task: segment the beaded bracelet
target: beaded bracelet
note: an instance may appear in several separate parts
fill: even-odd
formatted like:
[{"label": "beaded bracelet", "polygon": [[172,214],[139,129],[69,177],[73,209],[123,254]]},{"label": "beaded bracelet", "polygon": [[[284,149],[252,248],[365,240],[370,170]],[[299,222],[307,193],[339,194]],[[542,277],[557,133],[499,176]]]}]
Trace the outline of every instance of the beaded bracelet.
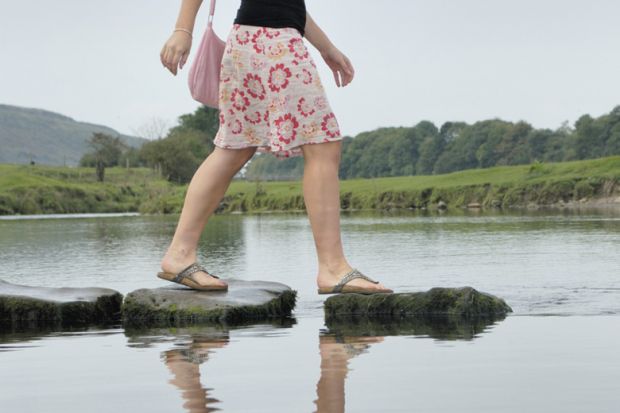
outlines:
[{"label": "beaded bracelet", "polygon": [[187,33],[191,36],[189,37],[193,37],[192,34],[192,32],[186,29],[182,28],[176,28],[172,31],[182,31]]}]

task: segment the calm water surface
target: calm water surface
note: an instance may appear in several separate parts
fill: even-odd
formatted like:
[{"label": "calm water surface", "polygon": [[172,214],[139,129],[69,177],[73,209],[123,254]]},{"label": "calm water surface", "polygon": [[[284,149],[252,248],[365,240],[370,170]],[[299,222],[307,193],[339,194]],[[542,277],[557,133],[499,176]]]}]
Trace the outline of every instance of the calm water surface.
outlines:
[{"label": "calm water surface", "polygon": [[[305,214],[216,215],[210,219],[200,243],[200,261],[220,277],[281,281],[298,291],[298,303],[291,320],[232,328],[209,326],[175,329],[126,330],[119,326],[73,331],[0,332],[0,410],[8,412],[138,411],[185,412],[430,412],[476,411],[529,412],[615,412],[620,404],[620,217],[619,211],[553,211],[458,212],[439,214],[433,212],[351,213],[342,214],[343,244],[350,264],[399,292],[426,290],[434,286],[453,287],[468,286],[503,297],[514,310],[506,319],[485,325],[437,325],[414,322],[404,325],[326,326],[321,307],[326,296],[316,296],[316,259],[311,229]],[[0,219],[0,278],[15,283],[46,286],[99,286],[113,288],[125,294],[137,288],[165,286],[155,275],[176,226],[177,216],[79,215]]]}]

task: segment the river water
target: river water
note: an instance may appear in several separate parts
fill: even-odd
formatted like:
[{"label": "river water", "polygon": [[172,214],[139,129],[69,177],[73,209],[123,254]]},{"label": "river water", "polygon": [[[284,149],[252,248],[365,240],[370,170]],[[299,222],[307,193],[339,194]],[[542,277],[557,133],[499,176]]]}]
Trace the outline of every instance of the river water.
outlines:
[{"label": "river water", "polygon": [[[258,279],[282,282],[298,291],[297,305],[290,320],[233,328],[209,326],[174,329],[124,330],[121,325],[68,331],[0,332],[0,411],[5,412],[209,412],[451,412],[455,411],[524,412],[616,412],[620,403],[620,212],[616,210],[517,210],[513,211],[395,212],[343,212],[341,222],[345,252],[350,264],[398,292],[421,291],[434,287],[469,286],[504,298],[514,311],[504,319],[482,326],[442,326],[425,325],[331,328],[324,323],[322,305],[326,296],[316,295],[316,255],[307,215],[298,213],[212,215],[200,243],[199,260],[210,270],[224,278]],[[125,294],[137,288],[165,286],[155,275],[179,216],[103,215],[4,217],[0,220],[0,278],[15,283],[46,286],[97,286],[113,288]]]}]

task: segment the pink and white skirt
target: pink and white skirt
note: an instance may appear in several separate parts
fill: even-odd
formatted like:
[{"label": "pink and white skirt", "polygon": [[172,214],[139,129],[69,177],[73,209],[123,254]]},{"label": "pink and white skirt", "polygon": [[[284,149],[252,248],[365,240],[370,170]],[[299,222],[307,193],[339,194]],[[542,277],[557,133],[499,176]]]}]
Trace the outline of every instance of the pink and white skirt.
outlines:
[{"label": "pink and white skirt", "polygon": [[257,152],[270,153],[281,159],[303,155],[299,145],[334,141],[342,139],[338,122],[330,106],[315,64],[299,31],[293,28],[276,28],[234,24],[226,40],[226,46],[222,62],[219,87],[219,115],[220,125],[213,142],[217,147],[234,149],[257,146]]}]

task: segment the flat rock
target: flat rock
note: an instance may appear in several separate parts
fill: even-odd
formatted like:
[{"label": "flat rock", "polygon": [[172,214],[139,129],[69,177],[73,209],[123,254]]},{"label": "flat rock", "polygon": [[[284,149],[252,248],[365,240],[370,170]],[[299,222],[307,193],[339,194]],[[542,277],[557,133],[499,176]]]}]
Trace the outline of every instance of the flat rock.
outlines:
[{"label": "flat rock", "polygon": [[0,280],[0,324],[27,324],[44,326],[51,325],[107,324],[120,320],[120,313],[123,296],[115,290],[103,288],[61,288],[39,287],[14,284]]},{"label": "flat rock", "polygon": [[384,319],[396,319],[411,316],[448,316],[485,318],[495,318],[513,311],[502,299],[491,294],[480,292],[470,286],[455,288],[436,287],[424,292],[399,293],[385,294],[337,294],[330,297],[324,302],[324,312],[327,320],[354,316],[377,317]]},{"label": "flat rock", "polygon": [[167,286],[154,289],[141,289],[131,292],[126,297],[122,308],[123,320],[126,324],[135,325],[172,325],[210,322],[230,324],[239,324],[249,321],[290,316],[295,304],[297,293],[285,284],[274,282],[225,279],[229,286],[228,291],[197,291],[181,285],[171,284]]}]

